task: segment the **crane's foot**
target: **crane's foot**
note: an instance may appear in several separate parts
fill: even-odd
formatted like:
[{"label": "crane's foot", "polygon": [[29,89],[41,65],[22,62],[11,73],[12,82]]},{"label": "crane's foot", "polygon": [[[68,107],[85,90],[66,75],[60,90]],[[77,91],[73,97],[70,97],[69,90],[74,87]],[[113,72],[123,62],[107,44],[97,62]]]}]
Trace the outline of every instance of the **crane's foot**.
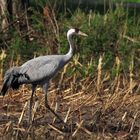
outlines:
[{"label": "crane's foot", "polygon": [[48,104],[49,103],[45,103],[46,108],[50,110],[60,121],[62,124],[63,122],[64,127],[67,127],[68,126],[67,123],[64,122],[59,115],[55,112],[54,113],[54,109],[53,111]]}]

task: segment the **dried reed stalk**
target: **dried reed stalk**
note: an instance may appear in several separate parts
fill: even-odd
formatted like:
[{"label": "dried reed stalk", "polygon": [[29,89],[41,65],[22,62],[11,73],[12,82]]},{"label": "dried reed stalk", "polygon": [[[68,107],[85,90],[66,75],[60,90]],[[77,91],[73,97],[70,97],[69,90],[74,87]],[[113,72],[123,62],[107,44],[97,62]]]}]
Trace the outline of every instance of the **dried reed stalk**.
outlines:
[{"label": "dried reed stalk", "polygon": [[76,98],[77,96],[82,94],[84,92],[80,91],[82,92],[79,92],[75,94],[64,97],[63,99]]},{"label": "dried reed stalk", "polygon": [[62,83],[64,78],[64,76],[67,70],[68,65],[65,65],[62,73],[61,74],[61,75],[58,86],[57,92],[59,93],[59,92],[61,88]]},{"label": "dried reed stalk", "polygon": [[91,24],[92,14],[92,10],[89,11],[89,12],[88,25],[90,28]]},{"label": "dried reed stalk", "polygon": [[116,87],[115,92],[117,93],[119,89],[120,83],[120,77],[119,73],[120,69],[120,60],[118,56],[116,58],[116,75],[115,79],[116,83]]},{"label": "dried reed stalk", "polygon": [[[61,90],[61,85],[64,78],[64,76],[67,70],[68,65],[66,65],[66,67],[65,65],[62,73],[61,76],[59,83],[58,89],[57,90],[58,94],[59,94],[60,88]],[[59,95],[58,95],[57,95],[56,99],[57,98],[56,100],[55,111],[56,113],[60,105]],[[55,122],[56,118],[57,117],[54,117],[53,122]]]},{"label": "dried reed stalk", "polygon": [[137,140],[140,140],[140,131],[139,129],[138,138]]},{"label": "dried reed stalk", "polygon": [[79,123],[80,124],[76,123],[77,127],[77,129],[73,132],[72,137],[74,137],[82,125],[83,124],[83,120]]},{"label": "dried reed stalk", "polygon": [[131,127],[129,133],[131,133],[133,131],[135,122],[138,115],[138,112],[136,112],[135,116],[134,114],[134,119],[131,125]]},{"label": "dried reed stalk", "polygon": [[131,60],[129,68],[129,75],[130,81],[129,86],[130,92],[131,94],[133,92],[132,88],[133,90],[133,76],[134,62],[134,52],[132,52],[131,56]]},{"label": "dried reed stalk", "polygon": [[97,81],[97,91],[99,92],[101,88],[101,78],[102,72],[102,68],[103,62],[102,64],[103,58],[102,54],[101,56],[100,54],[100,58],[99,58],[97,70],[98,70]]},{"label": "dried reed stalk", "polygon": [[135,40],[135,39],[125,35],[123,35],[123,39],[124,38],[134,43],[140,43],[139,41]]},{"label": "dried reed stalk", "polygon": [[6,56],[5,50],[2,49],[2,51],[0,55],[0,59],[1,65],[0,63],[1,68],[0,70],[0,74],[1,78],[0,76],[1,79],[0,80],[2,80],[3,74],[3,69],[4,59]]},{"label": "dried reed stalk", "polygon": [[13,125],[12,121],[9,121],[6,125],[4,129],[3,133],[6,134],[9,132],[10,132],[11,129],[13,129]]},{"label": "dried reed stalk", "polygon": [[[55,105],[55,107],[54,111],[57,112],[58,106],[58,104],[61,104],[57,101]],[[56,117],[54,117],[53,122],[54,123],[56,119]]]},{"label": "dried reed stalk", "polygon": [[85,128],[81,126],[77,123],[76,124],[79,128],[80,126],[80,129],[87,133],[87,134],[91,136],[92,134],[92,132],[91,132]]},{"label": "dried reed stalk", "polygon": [[28,102],[26,102],[24,106],[21,114],[18,122],[18,127],[16,135],[16,140],[18,140],[18,136],[20,128],[19,130],[19,126],[22,120],[26,109],[28,104]]},{"label": "dried reed stalk", "polygon": [[119,76],[120,64],[120,60],[118,56],[116,58],[116,69],[117,71],[116,76],[118,77]]},{"label": "dried reed stalk", "polygon": [[52,125],[50,124],[48,124],[48,126],[57,132],[64,135],[64,133]]},{"label": "dried reed stalk", "polygon": [[27,107],[28,102],[26,102],[23,109],[18,122],[18,126],[20,124],[23,118],[25,111]]},{"label": "dried reed stalk", "polygon": [[92,100],[90,99],[94,96],[92,95],[90,95],[87,99],[81,102],[79,106],[75,109],[74,108],[71,114],[72,115],[76,110],[80,110],[78,109],[80,108],[84,105],[90,100]]},{"label": "dried reed stalk", "polygon": [[32,117],[32,122],[34,119],[34,117],[39,104],[39,103],[38,99],[35,103],[33,110]]},{"label": "dried reed stalk", "polygon": [[70,106],[68,110],[65,118],[64,121],[66,123],[68,119],[68,117],[70,113],[71,107],[70,109]]}]

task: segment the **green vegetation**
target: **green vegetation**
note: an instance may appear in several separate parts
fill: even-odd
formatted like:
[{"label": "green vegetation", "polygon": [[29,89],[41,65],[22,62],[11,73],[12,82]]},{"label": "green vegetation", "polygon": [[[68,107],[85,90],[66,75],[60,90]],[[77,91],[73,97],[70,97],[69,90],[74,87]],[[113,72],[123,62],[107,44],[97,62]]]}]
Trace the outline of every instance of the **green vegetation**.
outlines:
[{"label": "green vegetation", "polygon": [[[36,56],[48,54],[60,53],[63,54],[68,51],[68,43],[66,37],[66,31],[71,27],[79,27],[80,29],[88,34],[88,37],[83,39],[79,38],[75,40],[77,45],[76,50],[76,55],[80,56],[78,61],[83,64],[83,69],[78,68],[78,69],[82,75],[87,67],[87,64],[90,60],[91,66],[88,74],[97,67],[98,60],[100,55],[104,55],[104,70],[110,70],[114,72],[114,66],[117,56],[121,62],[119,72],[126,72],[129,70],[129,66],[131,62],[131,57],[133,53],[135,61],[135,65],[134,67],[136,71],[139,66],[138,58],[139,54],[140,41],[139,37],[140,33],[140,19],[136,17],[136,14],[125,10],[121,7],[117,7],[114,11],[110,10],[106,13],[102,15],[100,12],[94,12],[84,13],[82,10],[78,9],[73,13],[70,13],[70,11],[63,13],[53,13],[49,15],[43,15],[43,11],[45,8],[45,4],[40,2],[37,9],[42,9],[42,10],[37,12],[36,10],[32,9],[32,13],[28,17],[29,23],[29,27],[31,30],[20,29],[20,32],[17,31],[17,28],[13,28],[9,36],[10,40],[6,42],[6,53],[8,54],[5,60],[6,64],[12,57],[14,61],[18,58],[22,58],[18,62],[21,63]],[[26,34],[27,32],[31,32],[30,35]],[[3,42],[3,47],[5,44],[5,42]]]}]

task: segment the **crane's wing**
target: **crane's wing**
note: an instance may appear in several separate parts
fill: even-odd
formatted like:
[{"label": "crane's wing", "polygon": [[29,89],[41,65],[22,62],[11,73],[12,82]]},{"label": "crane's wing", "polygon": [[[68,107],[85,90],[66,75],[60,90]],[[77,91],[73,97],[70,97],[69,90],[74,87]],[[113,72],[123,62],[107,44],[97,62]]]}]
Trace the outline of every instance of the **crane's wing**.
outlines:
[{"label": "crane's wing", "polygon": [[59,68],[59,61],[55,60],[56,61],[52,60],[49,59],[48,61],[43,61],[45,62],[41,61],[42,62],[36,61],[31,61],[33,62],[28,63],[22,67],[20,73],[26,74],[28,78],[21,79],[21,83],[27,82],[31,83],[36,82],[40,82],[48,79],[48,80],[53,77],[58,70]]},{"label": "crane's wing", "polygon": [[27,75],[29,75],[31,81],[33,82],[40,81],[44,81],[45,79],[49,79],[48,80],[53,77],[55,73],[56,73],[58,68],[58,64],[56,63],[50,64],[52,63],[47,63],[49,64],[46,64],[37,69],[32,70],[28,70],[27,73]]}]

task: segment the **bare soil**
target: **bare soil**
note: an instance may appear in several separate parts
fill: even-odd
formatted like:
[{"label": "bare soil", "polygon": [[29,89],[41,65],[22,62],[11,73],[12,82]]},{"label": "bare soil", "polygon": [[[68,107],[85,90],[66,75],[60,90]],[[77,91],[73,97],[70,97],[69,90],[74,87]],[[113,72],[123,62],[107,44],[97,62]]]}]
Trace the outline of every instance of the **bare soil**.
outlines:
[{"label": "bare soil", "polygon": [[0,139],[7,140],[15,139],[22,140],[26,139],[29,140],[39,140],[51,139],[58,140],[68,140],[66,139],[81,140],[102,139],[106,140],[110,139],[127,140],[135,140],[140,139],[140,86],[138,81],[133,81],[131,87],[129,80],[120,77],[112,82],[108,80],[103,81],[101,85],[97,89],[96,78],[92,79],[88,78],[77,81],[65,80],[65,85],[61,85],[61,90],[57,91],[55,86],[52,82],[49,90],[48,97],[49,103],[52,109],[66,122],[67,126],[65,126],[50,112],[45,108],[44,103],[44,95],[40,87],[37,88],[36,93],[34,97],[33,114],[33,122],[31,126],[28,122],[29,102],[31,93],[31,89],[27,86],[23,86],[17,91],[9,90],[8,94],[4,97],[0,96]]}]

